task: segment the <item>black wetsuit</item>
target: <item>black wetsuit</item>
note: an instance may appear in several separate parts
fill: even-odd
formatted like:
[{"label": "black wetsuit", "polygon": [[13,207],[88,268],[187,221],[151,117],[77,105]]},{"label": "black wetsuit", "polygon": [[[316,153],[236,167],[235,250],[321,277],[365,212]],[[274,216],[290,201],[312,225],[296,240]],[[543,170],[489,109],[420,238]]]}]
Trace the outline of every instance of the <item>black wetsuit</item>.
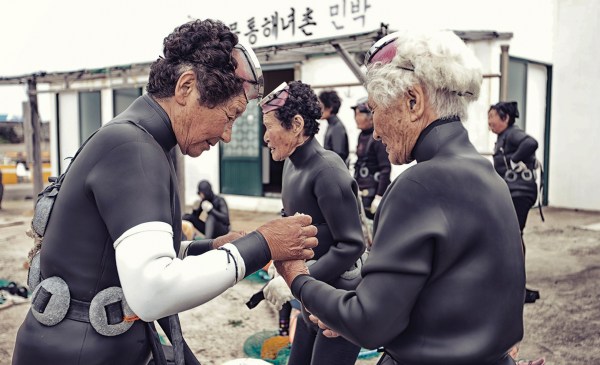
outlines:
[{"label": "black wetsuit", "polygon": [[[373,245],[368,258],[362,269],[362,280],[355,291],[338,290],[307,275],[298,276],[292,283],[292,291],[307,309],[331,328],[350,340],[367,348],[383,347],[399,364],[442,365],[515,365],[506,352],[523,337],[523,300],[525,292],[524,258],[521,250],[518,224],[506,185],[487,160],[480,155],[469,141],[467,131],[458,119],[442,119],[434,122],[422,132],[413,151],[417,164],[399,175],[386,191],[375,218]],[[396,364],[391,358],[386,364]]]},{"label": "black wetsuit", "polygon": [[386,149],[382,142],[373,138],[373,134],[374,128],[361,131],[359,135],[356,154],[357,158],[354,169],[354,176],[358,184],[366,216],[370,219],[374,219],[374,214],[370,212],[371,205],[376,195],[383,196],[390,183],[390,178],[391,166]]},{"label": "black wetsuit", "polygon": [[[521,232],[525,227],[528,213],[535,202],[538,192],[536,180],[533,174],[536,166],[536,158],[535,153],[538,147],[537,141],[517,126],[512,125],[499,134],[495,146],[493,160],[495,169],[500,176],[503,177],[508,185],[519,221]],[[524,162],[529,171],[525,174],[521,173],[507,174],[511,166],[510,161],[517,162]],[[524,176],[530,179],[524,179],[523,176]]]},{"label": "black wetsuit", "polygon": [[333,151],[339,155],[346,164],[349,154],[349,147],[348,138],[345,127],[340,119],[336,115],[332,115],[327,119],[328,125],[325,135],[323,148]]},{"label": "black wetsuit", "polygon": [[[68,283],[71,299],[89,303],[99,291],[112,286],[120,287],[113,242],[129,229],[142,223],[158,221],[172,225],[174,250],[178,252],[181,240],[181,219],[176,177],[169,152],[177,143],[167,114],[148,94],[137,99],[128,109],[98,131],[85,146],[74,161],[64,180],[45,233],[41,253],[41,278],[58,276]],[[150,353],[149,342],[146,337],[146,324],[138,319],[126,333],[111,337],[98,334],[89,323],[68,318],[51,327],[40,324],[33,316],[30,309],[18,333],[13,358],[13,364],[25,365],[38,364],[79,364],[83,365],[100,364],[147,364]],[[252,234],[235,242],[244,260],[247,276],[270,261],[268,246],[260,234]],[[197,246],[197,254],[203,253],[198,247],[209,247],[209,243]]]},{"label": "black wetsuit", "polygon": [[[285,214],[292,215],[299,212],[312,216],[312,224],[318,228],[318,245],[315,249],[314,263],[309,268],[311,275],[336,287],[353,288],[358,280],[350,281],[339,277],[350,268],[365,251],[357,203],[357,187],[347,168],[333,152],[324,149],[315,139],[311,138],[303,145],[297,148],[284,164],[282,190],[282,198]],[[320,330],[306,317],[298,322],[289,361],[289,365],[308,364],[354,364],[360,348],[342,338],[328,339],[322,335]]]},{"label": "black wetsuit", "polygon": [[182,219],[191,222],[198,231],[204,234],[206,238],[215,238],[227,234],[230,230],[230,222],[228,206],[224,198],[215,194],[211,199],[205,199],[210,201],[213,207],[207,214],[206,222],[202,221],[199,217],[203,210],[201,204],[197,209],[193,209],[192,213],[183,215]]}]

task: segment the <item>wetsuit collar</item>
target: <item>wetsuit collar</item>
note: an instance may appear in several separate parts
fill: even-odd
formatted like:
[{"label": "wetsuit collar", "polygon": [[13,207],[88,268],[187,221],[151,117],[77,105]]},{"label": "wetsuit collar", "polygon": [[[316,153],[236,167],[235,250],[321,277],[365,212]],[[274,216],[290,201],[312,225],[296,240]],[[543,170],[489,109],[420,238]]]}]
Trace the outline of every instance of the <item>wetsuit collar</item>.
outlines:
[{"label": "wetsuit collar", "polygon": [[177,143],[170,119],[164,109],[148,94],[144,94],[140,99],[144,101],[147,105],[151,107],[154,112],[151,119],[147,120],[145,119],[138,121],[140,125],[146,129],[156,140],[161,146],[161,147],[167,151],[171,150]]},{"label": "wetsuit collar", "polygon": [[322,148],[319,144],[314,137],[310,137],[305,143],[297,147],[295,151],[289,157],[289,158],[293,165],[298,166],[303,165],[307,161],[308,161],[315,151]]},{"label": "wetsuit collar", "polygon": [[450,123],[460,122],[460,118],[456,116],[452,116],[438,119],[433,122],[424,129],[419,136],[412,153],[414,158],[418,162],[425,161],[431,159],[436,153],[440,147],[438,139],[426,138],[432,131],[440,129],[443,126]]},{"label": "wetsuit collar", "polygon": [[508,134],[512,129],[515,125],[514,124],[512,125],[507,126],[507,128],[498,135],[498,137],[508,135]]},{"label": "wetsuit collar", "polygon": [[340,119],[336,116],[338,115],[331,115],[327,120],[330,126],[331,124],[332,126],[340,122]]},{"label": "wetsuit collar", "polygon": [[374,127],[371,128],[363,130],[361,130],[360,134],[363,135],[372,135],[374,131]]}]

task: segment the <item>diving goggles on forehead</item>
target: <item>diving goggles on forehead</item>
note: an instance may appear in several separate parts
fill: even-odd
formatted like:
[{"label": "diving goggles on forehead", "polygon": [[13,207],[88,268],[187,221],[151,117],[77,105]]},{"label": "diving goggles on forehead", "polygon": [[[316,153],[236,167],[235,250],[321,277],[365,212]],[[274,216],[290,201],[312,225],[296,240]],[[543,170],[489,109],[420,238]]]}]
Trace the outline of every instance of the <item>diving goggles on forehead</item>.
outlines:
[{"label": "diving goggles on forehead", "polygon": [[282,107],[285,103],[289,96],[289,85],[285,82],[279,85],[279,86],[266,96],[259,102],[259,106],[261,107],[264,114]]},{"label": "diving goggles on forehead", "polygon": [[[395,42],[398,38],[401,32],[395,32],[387,35],[382,38],[375,43],[367,52],[365,56],[365,65],[367,66],[370,64],[378,62],[384,65],[390,63],[397,54],[397,49]],[[401,70],[402,69],[409,71],[414,71],[414,67],[410,61],[408,67],[398,66]]]},{"label": "diving goggles on forehead", "polygon": [[248,101],[255,99],[260,99],[264,93],[264,81],[262,69],[255,53],[249,46],[240,42],[235,45],[232,54],[236,60],[238,65],[235,71],[236,75],[244,81],[243,87],[245,95]]}]

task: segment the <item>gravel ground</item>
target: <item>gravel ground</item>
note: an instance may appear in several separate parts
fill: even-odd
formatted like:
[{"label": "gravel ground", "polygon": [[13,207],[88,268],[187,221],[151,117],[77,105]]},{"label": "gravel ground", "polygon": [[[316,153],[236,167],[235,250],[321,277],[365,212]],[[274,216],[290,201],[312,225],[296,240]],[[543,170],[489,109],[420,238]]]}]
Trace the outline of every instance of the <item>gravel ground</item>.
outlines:
[{"label": "gravel ground", "polygon": [[[600,222],[600,212],[586,212],[548,208],[544,210],[546,222],[542,223],[536,210],[531,210],[525,234],[527,249],[527,263],[528,287],[540,290],[542,298],[535,303],[525,305],[525,336],[520,347],[519,358],[533,359],[543,355],[549,364],[600,364],[600,290],[597,284],[600,278],[600,232],[580,227]],[[219,297],[200,307],[181,314],[182,327],[189,344],[204,365],[219,365],[231,359],[246,357],[243,351],[243,343],[250,335],[263,330],[277,330],[277,313],[273,307],[264,302],[250,311],[244,304],[263,284],[245,280]],[[0,279],[9,279],[24,285],[28,273],[22,266],[32,242],[24,233],[31,217],[32,201],[5,201],[0,212]],[[16,333],[28,309],[27,303],[0,310],[0,364],[10,364]],[[252,212],[232,211],[233,229],[252,230],[267,220],[277,217],[277,213],[268,214]],[[376,363],[376,359],[357,361],[361,365],[372,365]]]}]

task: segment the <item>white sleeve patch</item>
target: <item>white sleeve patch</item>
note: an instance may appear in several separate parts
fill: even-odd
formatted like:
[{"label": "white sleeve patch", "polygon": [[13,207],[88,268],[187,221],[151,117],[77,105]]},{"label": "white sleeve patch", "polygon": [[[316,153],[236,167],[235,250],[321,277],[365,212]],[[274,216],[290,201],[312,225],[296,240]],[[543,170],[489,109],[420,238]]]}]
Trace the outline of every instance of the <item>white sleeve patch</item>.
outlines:
[{"label": "white sleeve patch", "polygon": [[164,222],[153,221],[151,222],[146,222],[133,227],[124,232],[113,244],[113,248],[116,249],[119,244],[126,238],[141,232],[165,232],[171,235],[171,239],[173,236],[173,231],[171,225]]},{"label": "white sleeve patch", "polygon": [[189,256],[182,260],[177,258],[173,246],[172,232],[161,229],[144,229],[120,238],[115,250],[118,273],[125,298],[133,311],[144,321],[150,321],[193,308],[215,298],[244,278],[245,274],[245,264],[237,248],[229,243],[221,246],[225,249],[213,250],[197,256]]}]

